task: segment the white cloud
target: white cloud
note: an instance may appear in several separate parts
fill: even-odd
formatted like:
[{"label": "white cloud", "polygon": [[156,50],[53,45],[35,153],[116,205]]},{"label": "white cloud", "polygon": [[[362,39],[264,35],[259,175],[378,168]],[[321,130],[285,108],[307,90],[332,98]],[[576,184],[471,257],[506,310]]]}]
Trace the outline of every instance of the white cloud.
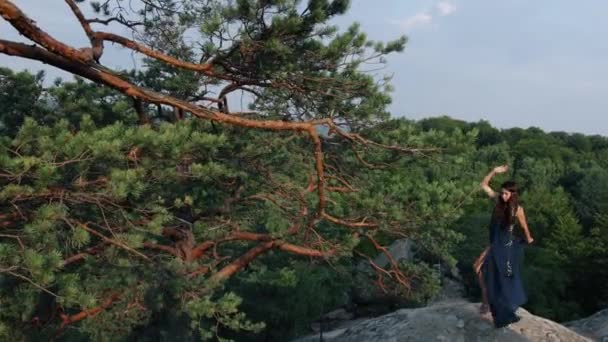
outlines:
[{"label": "white cloud", "polygon": [[432,23],[432,16],[427,13],[422,12],[414,15],[408,18],[401,20],[392,20],[391,22],[396,25],[405,30],[409,30],[413,28],[426,25]]},{"label": "white cloud", "polygon": [[421,11],[412,16],[399,20],[391,20],[390,22],[395,25],[399,26],[403,30],[408,31],[413,29],[431,24],[436,17],[442,17],[450,15],[455,12],[457,8],[455,4],[452,1],[454,0],[439,0],[434,6]]},{"label": "white cloud", "polygon": [[436,6],[440,16],[446,16],[451,14],[456,10],[456,6],[448,1],[440,1]]}]

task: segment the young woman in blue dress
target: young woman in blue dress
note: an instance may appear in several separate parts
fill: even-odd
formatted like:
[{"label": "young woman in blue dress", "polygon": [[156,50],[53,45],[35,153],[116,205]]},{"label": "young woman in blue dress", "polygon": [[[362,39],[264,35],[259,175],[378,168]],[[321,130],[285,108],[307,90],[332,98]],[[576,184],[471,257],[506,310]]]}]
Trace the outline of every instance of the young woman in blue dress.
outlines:
[{"label": "young woman in blue dress", "polygon": [[488,196],[496,201],[492,215],[489,234],[490,245],[484,250],[474,265],[482,291],[482,304],[479,311],[483,314],[491,312],[496,327],[500,328],[516,322],[520,319],[515,313],[518,307],[526,302],[526,297],[521,278],[520,266],[523,255],[523,245],[534,242],[529,230],[524,209],[519,202],[519,195],[516,183],[511,180],[503,183],[499,192],[494,191],[489,184],[494,175],[507,172],[508,166],[504,165],[496,167],[486,175],[481,184],[482,189]]}]

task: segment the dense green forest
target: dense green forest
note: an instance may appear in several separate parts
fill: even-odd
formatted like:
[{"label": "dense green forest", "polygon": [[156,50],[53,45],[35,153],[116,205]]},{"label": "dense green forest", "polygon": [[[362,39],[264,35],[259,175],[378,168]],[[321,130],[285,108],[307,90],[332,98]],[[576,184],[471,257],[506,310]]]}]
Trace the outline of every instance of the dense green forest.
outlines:
[{"label": "dense green forest", "polygon": [[[608,306],[608,289],[604,285],[607,279],[608,251],[608,232],[606,211],[608,202],[608,137],[586,135],[574,133],[556,132],[547,133],[533,127],[527,129],[515,128],[499,130],[484,122],[468,123],[444,117],[423,120],[418,123],[423,130],[437,130],[445,132],[477,130],[475,151],[469,162],[477,168],[488,169],[504,161],[513,166],[508,175],[495,180],[495,188],[505,179],[513,179],[519,183],[523,191],[521,198],[536,242],[526,249],[524,276],[529,299],[526,307],[536,314],[558,321],[566,321],[585,316]],[[467,239],[453,250],[474,297],[478,296],[477,289],[470,265],[487,239],[487,226],[490,219],[491,204],[480,195],[475,202],[469,205],[453,229],[465,235]]]},{"label": "dense green forest", "polygon": [[[175,225],[175,219],[191,220],[197,239],[208,234],[224,234],[222,225],[212,226],[209,219],[195,220],[204,211],[220,210],[229,195],[223,183],[237,179],[254,187],[251,192],[270,191],[272,186],[263,170],[272,169],[273,179],[297,179],[302,156],[297,153],[306,145],[293,139],[187,120],[172,122],[159,119],[155,125],[138,126],[136,113],[121,95],[79,79],[43,87],[43,75],[1,69],[0,102],[2,106],[2,233],[1,256],[3,270],[16,266],[26,268],[35,284],[8,276],[1,278],[3,334],[45,334],[58,329],[48,305],[95,307],[108,289],[132,288],[131,299],[146,307],[146,311],[110,307],[68,334],[75,337],[111,333],[135,336],[186,336],[194,333],[188,328],[197,313],[201,323],[221,322],[224,335],[252,339],[284,339],[306,331],[321,313],[346,304],[356,262],[378,253],[368,241],[341,235],[329,226],[322,227],[344,251],[326,260],[285,259],[281,252],[267,254],[227,283],[219,295],[183,306],[170,302],[202,284],[194,278],[181,282],[175,276],[201,267],[184,265],[171,255],[155,255],[154,266],[139,261],[137,249],[162,237],[162,227]],[[356,157],[338,143],[334,148],[346,175],[355,180],[358,194],[335,196],[333,210],[383,213],[383,219],[402,220],[403,227],[383,227],[376,235],[384,245],[405,234],[416,242],[417,258],[409,264],[399,265],[412,278],[424,279],[410,290],[398,293],[415,305],[422,305],[439,290],[437,271],[430,266],[439,261],[459,267],[472,300],[478,300],[478,289],[470,266],[486,243],[491,204],[478,189],[479,179],[494,165],[507,161],[512,167],[511,173],[494,182],[514,178],[523,188],[523,202],[536,243],[526,249],[525,272],[529,303],[525,306],[537,315],[560,321],[583,317],[608,306],[608,292],[603,285],[608,279],[608,218],[605,214],[608,204],[608,138],[558,132],[546,133],[536,128],[499,130],[486,122],[470,123],[443,117],[416,121],[391,119],[369,128],[365,133],[376,140],[437,147],[443,150],[407,157],[382,150],[365,152],[368,167],[362,167]],[[233,225],[249,223],[247,230],[279,235],[289,223],[280,208],[262,202],[250,208],[234,205]],[[99,237],[75,226],[78,220],[111,227],[134,221],[145,212],[150,221],[112,235],[129,249],[113,245],[101,250]],[[66,256],[86,250],[92,253],[77,267],[65,264]],[[184,153],[194,160],[187,177],[175,169]],[[134,146],[146,150],[136,161],[129,158]],[[260,334],[236,335],[231,330],[262,330]],[[43,286],[60,298],[41,291]],[[41,330],[25,330],[31,324]],[[245,312],[247,321],[235,310]],[[17,217],[25,212],[33,216]],[[233,246],[235,253],[243,247]]]},{"label": "dense green forest", "polygon": [[[392,296],[396,306],[422,306],[440,293],[443,271],[458,268],[472,300],[479,296],[471,264],[487,243],[491,206],[478,187],[483,176],[495,165],[509,163],[511,172],[494,180],[514,179],[521,185],[523,202],[536,243],[526,248],[525,275],[529,311],[560,322],[581,317],[608,306],[608,173],[608,138],[521,128],[499,130],[486,122],[468,123],[444,117],[416,121],[393,117],[386,111],[391,99],[390,79],[360,71],[362,63],[383,62],[386,55],[403,51],[405,38],[386,43],[369,41],[356,25],[341,33],[329,24],[333,17],[346,13],[349,1],[310,0],[302,12],[299,1],[181,1],[189,6],[177,8],[169,0],[134,15],[143,21],[145,42],[151,48],[81,25],[91,40],[92,50],[74,49],[43,36],[10,1],[1,0],[0,12],[6,20],[40,47],[0,40],[0,53],[39,60],[80,76],[70,80],[45,81],[45,75],[0,68],[0,337],[4,340],[176,340],[227,339],[261,341],[284,341],[304,333],[325,312],[351,304],[353,285],[368,284]],[[111,71],[99,65],[103,40],[117,43],[146,55],[142,70]],[[359,270],[398,238],[411,240],[415,254],[412,260],[389,263],[362,277]],[[92,1],[93,10],[128,27],[132,24],[123,7],[113,9]],[[228,96],[239,91],[253,96],[247,112],[230,111]],[[198,26],[203,43],[187,45],[186,30]],[[76,16],[78,4],[67,0]]]}]

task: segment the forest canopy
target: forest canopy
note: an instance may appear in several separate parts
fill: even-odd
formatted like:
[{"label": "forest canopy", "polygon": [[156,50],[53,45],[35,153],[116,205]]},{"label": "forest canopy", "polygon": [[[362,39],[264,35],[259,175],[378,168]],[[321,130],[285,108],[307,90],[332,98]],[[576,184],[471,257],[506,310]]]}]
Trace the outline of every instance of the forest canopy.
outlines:
[{"label": "forest canopy", "polygon": [[[470,265],[485,245],[489,209],[478,189],[480,178],[494,165],[508,162],[525,192],[523,198],[537,245],[528,250],[525,272],[532,274],[529,307],[536,313],[557,320],[573,319],[607,306],[608,254],[608,196],[608,138],[529,129],[498,130],[486,122],[468,123],[446,117],[415,121],[390,116],[391,79],[361,70],[364,63],[384,63],[384,56],[404,50],[405,36],[386,43],[370,41],[355,23],[343,32],[330,24],[333,17],[347,13],[348,1],[276,1],[142,0],[130,7],[126,2],[64,1],[78,21],[91,46],[75,48],[48,34],[12,1],[0,0],[0,15],[34,45],[0,39],[0,53],[40,61],[76,75],[74,79],[45,82],[45,75],[0,68],[0,336],[9,340],[59,337],[67,339],[212,339],[217,337],[282,340],[301,334],[325,310],[345,304],[358,263],[371,264],[374,271],[367,281],[413,305],[422,305],[439,292],[441,277],[435,263],[461,268],[464,280],[474,288]],[[113,43],[143,55],[143,69],[113,70],[103,66],[105,45]],[[415,243],[416,257],[403,263],[392,260],[384,267],[375,266],[373,258],[401,238]],[[252,98],[247,111],[233,111],[229,99],[245,92]],[[120,27],[133,33],[128,39],[109,28]],[[194,27],[200,36],[195,42],[185,37]],[[96,17],[84,17],[83,6],[90,6]]]}]

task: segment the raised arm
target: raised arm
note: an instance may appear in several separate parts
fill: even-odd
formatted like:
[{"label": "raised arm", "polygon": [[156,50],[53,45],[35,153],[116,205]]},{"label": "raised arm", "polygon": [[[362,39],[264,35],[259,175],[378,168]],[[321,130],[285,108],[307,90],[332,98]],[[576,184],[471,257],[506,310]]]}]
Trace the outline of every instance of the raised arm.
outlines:
[{"label": "raised arm", "polygon": [[495,174],[505,173],[508,169],[508,165],[501,165],[503,166],[498,166],[496,167],[485,176],[481,183],[481,186],[484,191],[490,198],[494,198],[498,196],[498,194],[490,187],[489,183],[492,178]]},{"label": "raised arm", "polygon": [[532,243],[534,240],[531,235],[528,227],[526,218],[525,213],[523,207],[519,206],[516,215],[518,219],[519,223],[522,228],[524,232],[525,238],[528,244]]}]

